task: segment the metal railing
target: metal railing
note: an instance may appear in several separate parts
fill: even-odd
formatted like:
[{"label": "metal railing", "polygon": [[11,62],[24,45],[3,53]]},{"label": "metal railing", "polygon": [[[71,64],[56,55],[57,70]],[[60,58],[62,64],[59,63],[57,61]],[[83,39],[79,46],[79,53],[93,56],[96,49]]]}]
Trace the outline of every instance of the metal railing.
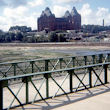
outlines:
[{"label": "metal railing", "polygon": [[[49,71],[39,72],[24,74],[16,76],[9,77],[5,77],[0,79],[0,110],[13,108],[14,107],[21,106],[23,110],[24,109],[24,105],[30,103],[32,103],[39,100],[44,100],[48,98],[53,98],[58,95],[70,93],[75,92],[84,89],[90,90],[88,89],[99,85],[104,85],[108,83],[109,81],[109,71],[110,64],[109,62],[105,62],[103,63],[95,64],[69,68],[62,69]],[[18,83],[20,84],[16,84],[17,80],[21,81]],[[7,96],[8,92],[12,94],[10,95]],[[14,82],[12,86],[10,82]],[[60,74],[63,74],[63,76],[60,76]],[[40,80],[39,78],[40,76]],[[57,90],[56,88],[57,86]]]},{"label": "metal railing", "polygon": [[49,71],[53,71],[55,70],[68,68],[77,67],[87,65],[96,64],[104,62],[109,62],[110,60],[110,54],[108,53],[104,53],[106,54],[99,54],[84,56],[68,57],[61,58],[45,59],[30,60],[26,61],[19,62],[5,63],[0,63],[0,78],[13,76],[25,74],[38,72]]}]

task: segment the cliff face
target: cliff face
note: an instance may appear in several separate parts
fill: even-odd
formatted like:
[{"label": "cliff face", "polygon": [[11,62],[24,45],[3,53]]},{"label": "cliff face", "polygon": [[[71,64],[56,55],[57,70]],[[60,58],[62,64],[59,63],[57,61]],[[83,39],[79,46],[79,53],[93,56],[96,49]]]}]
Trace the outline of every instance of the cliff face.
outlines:
[{"label": "cliff face", "polygon": [[74,6],[71,12],[71,13],[68,11],[66,11],[64,16],[61,18],[56,18],[54,14],[53,15],[51,11],[48,7],[43,11],[42,12],[42,13],[40,17],[38,19],[38,31],[41,31],[47,29],[50,31],[61,30],[79,30],[81,27],[81,16],[77,11],[75,7]]}]

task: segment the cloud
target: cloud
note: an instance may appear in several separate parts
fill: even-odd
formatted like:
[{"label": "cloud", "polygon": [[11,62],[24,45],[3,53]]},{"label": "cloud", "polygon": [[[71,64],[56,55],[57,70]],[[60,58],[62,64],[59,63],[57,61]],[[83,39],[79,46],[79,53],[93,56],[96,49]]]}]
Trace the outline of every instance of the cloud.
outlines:
[{"label": "cloud", "polygon": [[6,5],[6,3],[2,0],[0,0],[0,5],[1,7]]},{"label": "cloud", "polygon": [[104,16],[104,18],[107,14],[108,16],[109,10],[110,9],[105,8],[101,8],[99,7],[97,12],[96,15],[101,17]]},{"label": "cloud", "polygon": [[17,7],[22,6],[27,4],[27,0],[6,0],[8,5],[8,6],[13,7]]},{"label": "cloud", "polygon": [[71,10],[71,7],[69,6],[68,5],[64,7],[64,6],[55,5],[53,8],[53,13],[54,13],[56,17],[60,17],[64,16],[64,15],[67,10]]},{"label": "cloud", "polygon": [[92,9],[91,9],[89,4],[87,3],[86,5],[85,3],[80,11],[83,16],[88,16],[92,13]]},{"label": "cloud", "polygon": [[0,22],[1,20],[2,24],[0,24],[0,28],[1,28],[6,31],[10,28],[8,27],[21,23],[17,21],[20,21],[22,18],[22,21],[24,17],[26,12],[28,9],[25,7],[21,6],[19,7],[12,9],[14,8],[5,8],[3,12],[3,14],[0,18]]},{"label": "cloud", "polygon": [[86,4],[85,3],[79,11],[80,15],[81,13],[82,23],[83,24],[87,24],[91,23],[91,25],[94,21],[93,20],[95,13],[93,13],[92,9],[91,9],[89,4],[87,3]]},{"label": "cloud", "polygon": [[7,22],[7,19],[4,17],[0,16],[0,21],[1,21],[0,25],[0,29],[5,30],[6,30],[7,26],[7,23],[8,23],[9,23],[9,19],[8,22]]},{"label": "cloud", "polygon": [[45,1],[43,0],[33,0],[35,1],[28,2],[28,5],[32,7],[40,6],[45,4]]},{"label": "cloud", "polygon": [[24,13],[25,15],[28,10],[29,9],[23,6],[19,6],[19,7],[12,9],[14,8],[5,8],[3,14],[7,17],[18,17],[19,19],[19,17],[24,15]]},{"label": "cloud", "polygon": [[1,21],[0,25],[0,29],[4,30],[5,31],[9,31],[7,30],[11,27],[10,26],[20,25],[21,26],[25,25],[26,26],[32,27],[32,29],[37,29],[37,17],[40,16],[40,13],[34,13],[36,12],[29,13],[29,8],[28,7],[20,6],[16,8],[5,8],[3,12],[3,16],[0,16],[0,21]]},{"label": "cloud", "polygon": [[56,0],[52,2],[56,3],[74,3],[84,1],[82,0]]},{"label": "cloud", "polygon": [[96,13],[97,21],[98,22],[102,22],[103,19],[105,19],[105,25],[110,25],[110,13],[108,8],[103,8],[99,7]]},{"label": "cloud", "polygon": [[87,2],[86,5],[85,3],[79,11],[81,14],[82,20],[82,24],[89,24],[102,25],[102,20],[105,19],[105,25],[110,25],[110,19],[109,21],[110,17],[110,13],[108,8],[100,7],[96,8],[98,9],[94,11]]},{"label": "cloud", "polygon": [[8,7],[17,7],[22,5],[22,6],[27,4],[28,0],[0,0],[0,6],[5,7],[3,6]]}]

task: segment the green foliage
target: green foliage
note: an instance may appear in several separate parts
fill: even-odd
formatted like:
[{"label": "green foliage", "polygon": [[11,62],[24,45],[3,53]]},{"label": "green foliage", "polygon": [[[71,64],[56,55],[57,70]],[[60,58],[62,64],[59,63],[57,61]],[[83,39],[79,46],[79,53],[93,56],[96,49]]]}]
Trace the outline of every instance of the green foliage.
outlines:
[{"label": "green foliage", "polygon": [[45,42],[65,42],[66,40],[64,36],[65,36],[65,35],[64,31],[57,31],[51,32],[47,34],[44,34],[38,35],[34,33],[34,34],[19,32],[14,33],[16,32],[11,33],[13,32],[4,32],[0,31],[0,42],[4,42],[2,43],[7,42],[5,43],[12,42],[22,42],[26,43],[24,42],[30,43]]},{"label": "green foliage", "polygon": [[49,35],[49,41],[52,42],[58,42],[58,34],[57,36],[56,32],[51,32]]},{"label": "green foliage", "polygon": [[[49,35],[49,41],[52,42],[66,42],[66,40],[64,32],[62,33],[58,33],[58,31],[54,31],[56,32],[51,32]],[[61,32],[61,31],[60,30],[60,32]]]},{"label": "green foliage", "polygon": [[58,42],[66,42],[65,34],[59,34],[58,37]]},{"label": "green foliage", "polygon": [[37,42],[49,42],[49,40],[47,36],[42,35],[40,36],[35,37],[37,38]]},{"label": "green foliage", "polygon": [[22,41],[23,37],[22,33],[18,32],[16,35],[16,40],[21,41]]}]

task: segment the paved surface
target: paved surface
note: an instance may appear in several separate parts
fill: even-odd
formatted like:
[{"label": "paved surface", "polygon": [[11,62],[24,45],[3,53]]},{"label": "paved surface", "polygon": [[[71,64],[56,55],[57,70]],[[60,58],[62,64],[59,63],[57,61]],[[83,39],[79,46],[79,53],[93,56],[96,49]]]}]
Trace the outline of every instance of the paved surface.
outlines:
[{"label": "paved surface", "polygon": [[[85,90],[75,93],[68,94],[68,96],[65,95],[51,99],[49,99],[45,101],[41,101],[33,104],[29,104],[25,106],[24,105],[25,110],[110,110],[110,84],[105,85],[107,86],[101,86],[89,89],[90,90]],[[15,110],[22,110],[22,108],[15,108]]]}]

